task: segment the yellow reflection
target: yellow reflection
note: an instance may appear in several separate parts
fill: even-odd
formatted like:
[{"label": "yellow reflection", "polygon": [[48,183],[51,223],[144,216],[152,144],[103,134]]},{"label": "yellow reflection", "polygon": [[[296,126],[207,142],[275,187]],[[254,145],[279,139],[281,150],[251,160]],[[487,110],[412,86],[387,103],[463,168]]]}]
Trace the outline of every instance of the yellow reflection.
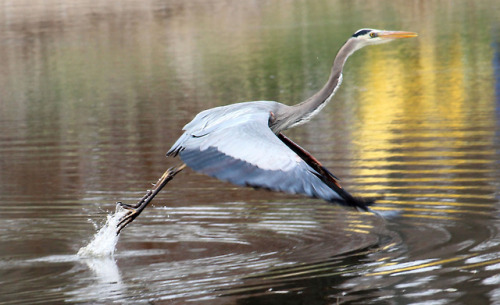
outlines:
[{"label": "yellow reflection", "polygon": [[[442,193],[405,193],[394,193],[386,192],[383,196],[397,196],[403,198],[411,198],[417,196],[423,198],[432,198],[455,199],[480,199],[491,200],[493,196],[490,194],[483,195],[467,194]],[[447,205],[447,202],[443,202],[443,205]],[[422,202],[422,204],[427,204],[426,202]],[[491,203],[489,206],[491,207]],[[395,202],[390,202],[393,203]]]},{"label": "yellow reflection", "polygon": [[[466,210],[462,209],[458,210],[452,209],[437,209],[434,207],[430,208],[398,208],[398,211],[424,212],[431,213],[436,213],[457,214],[470,214],[483,215],[487,216],[491,214],[490,212],[486,212],[470,210]],[[394,209],[383,207],[375,207],[372,209],[381,211],[384,210],[392,210]],[[444,218],[442,216],[438,216],[438,218]]]},{"label": "yellow reflection", "polygon": [[[466,259],[467,258],[471,256],[458,256],[460,257],[455,257],[447,259],[437,260],[438,261],[429,262],[418,264],[411,266],[396,268],[388,270],[366,274],[366,276],[376,276],[383,275],[392,274],[410,271],[426,268],[431,267],[438,266],[449,263]],[[397,264],[393,263],[386,263],[388,264],[384,264],[380,267],[388,267],[397,266]]]},{"label": "yellow reflection", "polygon": [[[412,45],[418,49],[405,58],[401,55],[408,47],[402,46],[393,51],[382,48],[372,48],[365,53],[369,60],[363,60],[359,74],[363,76],[364,89],[359,92],[359,114],[362,123],[354,134],[357,155],[353,160],[360,160],[356,170],[359,181],[367,185],[364,190],[375,192],[381,189],[388,191],[383,195],[404,198],[419,197],[433,199],[451,199],[458,202],[411,202],[398,203],[398,209],[403,211],[403,217],[456,220],[460,218],[445,215],[469,214],[486,215],[490,213],[474,210],[492,206],[489,204],[478,204],[476,200],[490,200],[494,196],[491,192],[463,194],[472,189],[479,190],[490,179],[489,175],[497,170],[492,161],[495,133],[490,126],[494,126],[494,90],[492,82],[477,82],[478,75],[486,79],[493,79],[492,67],[471,68],[492,60],[493,52],[487,39],[481,40],[477,37],[461,35],[456,32],[441,34],[431,27],[417,38],[418,42]],[[395,208],[374,206],[375,211],[395,210]],[[403,207],[410,204],[430,206],[418,208]],[[461,181],[476,182],[473,186],[460,184]],[[474,203],[459,203],[463,199],[473,199]],[[449,183],[438,184],[444,180]],[[444,215],[427,215],[437,213]],[[473,50],[482,49],[479,53]],[[437,206],[445,207],[436,210]]]},{"label": "yellow reflection", "polygon": [[437,220],[454,220],[456,221],[462,219],[458,217],[432,215],[414,214],[403,214],[402,217],[411,218],[419,218]]},{"label": "yellow reflection", "polygon": [[[373,47],[370,51],[370,60],[363,61],[361,75],[365,76],[368,89],[360,93],[361,115],[364,123],[357,135],[357,142],[367,146],[368,150],[364,149],[359,149],[360,155],[357,159],[364,160],[385,160],[388,156],[386,146],[395,136],[384,126],[389,126],[394,119],[401,117],[404,100],[402,99],[404,92],[401,80],[404,74],[403,63],[395,58],[384,55],[383,50]],[[360,176],[372,176],[377,175],[377,178],[369,179],[365,182],[381,182],[379,175],[384,175],[388,173],[380,166],[370,166],[369,169],[360,170]],[[368,156],[362,153],[370,151]]]},{"label": "yellow reflection", "polygon": [[460,267],[460,269],[470,269],[478,267],[486,266],[495,264],[500,263],[500,259],[493,259],[495,260],[490,260],[483,262],[472,264],[465,266]]},{"label": "yellow reflection", "polygon": [[345,228],[344,231],[357,233],[364,234],[370,234],[370,231],[358,229],[349,228]]},{"label": "yellow reflection", "polygon": [[[480,71],[471,68],[480,63],[492,61],[493,53],[488,41],[483,41],[472,35],[461,35],[459,31],[450,32],[443,35],[437,32],[438,27],[429,27],[415,39],[419,42],[404,41],[417,49],[406,57],[401,56],[402,52],[408,53],[410,47],[393,45],[396,51],[391,51],[384,48],[372,48],[364,54],[370,58],[362,61],[360,76],[362,75],[365,90],[359,92],[359,109],[362,124],[354,136],[359,147],[355,150],[358,154],[356,160],[363,160],[363,166],[359,166],[357,173],[365,184],[389,184],[396,180],[389,175],[400,173],[421,175],[426,174],[452,174],[448,179],[457,179],[456,176],[468,173],[488,173],[494,169],[488,166],[491,162],[488,158],[471,160],[470,155],[482,156],[495,155],[494,151],[482,148],[492,147],[494,136],[493,130],[477,130],[478,122],[471,119],[482,117],[491,122],[495,119],[487,109],[494,109],[492,94],[493,88],[491,82],[476,82],[478,73],[489,79],[493,79],[491,66]],[[390,161],[400,157],[419,157],[414,161]],[[490,103],[480,108],[471,103]],[[401,164],[411,167],[403,169],[397,167]],[[430,22],[438,22],[439,17],[435,16]],[[472,146],[479,147],[474,151],[467,150]],[[427,167],[423,169],[418,167],[423,165]],[[482,49],[478,54],[475,49]],[[475,163],[479,167],[471,167]],[[478,177],[470,179],[482,179]]]},{"label": "yellow reflection", "polygon": [[[480,209],[481,208],[486,208],[491,207],[491,204],[469,203],[456,202],[446,201],[425,201],[424,205],[437,206],[448,206],[467,207],[471,207]],[[377,202],[381,204],[385,203],[389,203],[395,205],[415,205],[422,204],[422,202],[420,201],[406,200],[404,202],[394,201],[380,200]],[[377,207],[376,205],[374,208]]]}]

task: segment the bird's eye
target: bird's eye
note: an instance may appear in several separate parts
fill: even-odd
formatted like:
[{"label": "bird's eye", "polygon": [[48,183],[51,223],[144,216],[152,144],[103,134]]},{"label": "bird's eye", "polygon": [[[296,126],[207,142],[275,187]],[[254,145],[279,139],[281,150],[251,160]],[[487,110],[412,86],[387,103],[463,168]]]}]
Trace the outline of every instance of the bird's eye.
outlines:
[{"label": "bird's eye", "polygon": [[369,34],[370,38],[374,38],[378,36],[377,35],[375,32],[372,32]]}]

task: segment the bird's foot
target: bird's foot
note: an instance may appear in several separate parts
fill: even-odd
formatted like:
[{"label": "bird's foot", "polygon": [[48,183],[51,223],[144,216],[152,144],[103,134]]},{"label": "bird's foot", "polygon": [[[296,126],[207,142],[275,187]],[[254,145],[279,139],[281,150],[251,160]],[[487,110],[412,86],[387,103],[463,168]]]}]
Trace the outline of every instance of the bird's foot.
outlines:
[{"label": "bird's foot", "polygon": [[125,204],[125,203],[118,201],[120,202],[116,202],[117,209],[120,208],[127,210],[137,209],[139,206],[139,204],[135,204],[133,205],[129,204]]},{"label": "bird's foot", "polygon": [[120,232],[124,228],[136,218],[140,213],[137,208],[139,207],[137,205],[133,205],[125,204],[121,202],[117,202],[117,207],[121,208],[125,210],[126,210],[126,214],[120,218],[120,219],[117,225],[117,236]]},{"label": "bird's foot", "polygon": [[119,220],[117,227],[117,234],[130,223],[141,214],[144,209],[158,193],[175,175],[184,169],[186,165],[182,163],[182,165],[176,168],[169,168],[161,177],[155,185],[153,189],[147,191],[146,195],[135,205],[125,204],[121,202],[117,202],[117,207],[122,208],[126,210],[126,214]]}]

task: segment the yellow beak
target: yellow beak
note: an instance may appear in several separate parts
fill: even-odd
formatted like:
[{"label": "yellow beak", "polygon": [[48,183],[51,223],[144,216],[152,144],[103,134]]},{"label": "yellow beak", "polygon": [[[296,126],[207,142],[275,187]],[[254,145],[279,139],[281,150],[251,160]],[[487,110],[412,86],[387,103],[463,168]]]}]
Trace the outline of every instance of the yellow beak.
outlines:
[{"label": "yellow beak", "polygon": [[419,35],[418,34],[414,32],[398,31],[379,31],[381,32],[377,32],[378,37],[386,39],[392,39],[407,38],[411,38],[416,37]]}]

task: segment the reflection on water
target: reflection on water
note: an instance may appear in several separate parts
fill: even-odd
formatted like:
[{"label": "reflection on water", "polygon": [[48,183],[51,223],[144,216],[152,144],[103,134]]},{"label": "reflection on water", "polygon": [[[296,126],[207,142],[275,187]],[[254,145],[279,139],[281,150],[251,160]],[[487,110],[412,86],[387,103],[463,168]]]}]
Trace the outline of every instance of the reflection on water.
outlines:
[{"label": "reflection on water", "polygon": [[[93,2],[82,0],[67,2],[0,1],[0,201],[0,303],[128,303],[183,304],[188,301],[212,304],[306,303],[311,304],[497,304],[500,297],[498,270],[500,266],[500,233],[498,204],[500,197],[499,26],[497,1],[463,2],[409,2],[274,1],[149,1]],[[172,161],[164,158],[166,151],[195,113],[210,107],[247,100],[275,100],[289,104],[299,102],[318,90],[326,79],[335,52],[354,30],[367,27],[417,31],[420,37],[397,44],[372,47],[355,54],[347,63],[343,85],[332,103],[312,122],[287,134],[310,151],[344,181],[342,185],[357,194],[381,197],[375,210],[386,217],[350,211],[315,200],[236,187],[187,171],[177,176],[138,219],[123,232],[113,258],[81,258],[75,253],[89,242],[117,201],[136,202]]]}]

